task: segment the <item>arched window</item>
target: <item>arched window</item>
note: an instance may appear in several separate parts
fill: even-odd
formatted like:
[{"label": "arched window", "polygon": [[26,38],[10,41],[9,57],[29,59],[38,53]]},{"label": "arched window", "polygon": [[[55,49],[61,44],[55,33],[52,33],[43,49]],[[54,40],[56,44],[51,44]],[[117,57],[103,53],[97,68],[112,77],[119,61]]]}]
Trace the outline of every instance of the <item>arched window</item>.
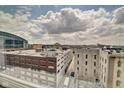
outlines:
[{"label": "arched window", "polygon": [[88,56],[87,53],[85,57],[87,60]]},{"label": "arched window", "polygon": [[94,66],[96,66],[96,62],[94,62]]},{"label": "arched window", "polygon": [[87,61],[85,61],[85,65],[87,65]]},{"label": "arched window", "polygon": [[122,81],[117,80],[116,82],[116,86],[120,86],[121,82]]},{"label": "arched window", "polygon": [[79,64],[79,60],[78,59],[77,64]]},{"label": "arched window", "polygon": [[118,67],[121,67],[121,61],[119,59],[118,63]]},{"label": "arched window", "polygon": [[121,71],[119,69],[117,72],[117,77],[120,77],[121,73]]},{"label": "arched window", "polygon": [[78,59],[79,58],[79,54],[77,54]]},{"label": "arched window", "polygon": [[94,55],[94,59],[96,59],[96,55]]}]

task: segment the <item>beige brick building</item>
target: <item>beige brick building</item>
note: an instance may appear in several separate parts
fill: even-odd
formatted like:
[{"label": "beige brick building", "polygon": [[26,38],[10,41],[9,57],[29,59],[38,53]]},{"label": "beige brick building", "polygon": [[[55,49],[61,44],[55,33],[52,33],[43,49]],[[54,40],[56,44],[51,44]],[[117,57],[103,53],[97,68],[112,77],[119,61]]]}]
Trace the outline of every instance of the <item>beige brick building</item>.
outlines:
[{"label": "beige brick building", "polygon": [[111,52],[110,50],[98,48],[82,48],[78,49],[77,48],[73,49],[73,51],[75,59],[75,74],[78,79],[81,79],[87,81],[94,82],[98,82],[102,85],[104,86],[102,87],[124,87],[124,71],[123,73],[124,69],[124,54],[122,53]]},{"label": "beige brick building", "polygon": [[116,53],[111,55],[110,55],[109,59],[109,63],[108,78],[108,86],[106,87],[119,87],[123,88],[124,86],[124,54],[118,53],[120,54]]}]

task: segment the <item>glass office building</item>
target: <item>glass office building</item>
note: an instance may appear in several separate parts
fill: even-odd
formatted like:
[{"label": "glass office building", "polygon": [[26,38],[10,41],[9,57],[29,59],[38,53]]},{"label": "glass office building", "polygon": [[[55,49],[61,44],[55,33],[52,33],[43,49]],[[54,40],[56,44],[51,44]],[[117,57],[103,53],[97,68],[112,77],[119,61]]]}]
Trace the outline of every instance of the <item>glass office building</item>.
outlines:
[{"label": "glass office building", "polygon": [[13,34],[8,33],[6,32],[0,31],[0,38],[2,38],[4,43],[3,46],[4,44],[4,48],[27,48],[28,46],[28,41],[20,37]]}]

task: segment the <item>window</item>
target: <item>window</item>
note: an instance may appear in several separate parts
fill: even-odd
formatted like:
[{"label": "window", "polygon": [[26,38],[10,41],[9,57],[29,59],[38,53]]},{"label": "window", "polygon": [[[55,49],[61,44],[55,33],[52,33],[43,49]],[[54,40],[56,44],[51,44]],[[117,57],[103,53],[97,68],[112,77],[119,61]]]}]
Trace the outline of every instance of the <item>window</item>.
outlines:
[{"label": "window", "polygon": [[99,82],[101,80],[97,79],[96,78],[96,82]]},{"label": "window", "polygon": [[56,65],[59,67],[60,65],[61,64]]},{"label": "window", "polygon": [[120,86],[121,82],[122,81],[117,80],[116,82],[116,86]]},{"label": "window", "polygon": [[77,56],[79,59],[79,54]]},{"label": "window", "polygon": [[77,70],[79,70],[79,67],[77,67]]},{"label": "window", "polygon": [[78,59],[77,64],[79,64],[79,60]]},{"label": "window", "polygon": [[63,59],[63,56],[60,58]]},{"label": "window", "polygon": [[63,62],[64,61],[61,61],[61,65]]},{"label": "window", "polygon": [[38,74],[33,74],[33,77],[38,77]]},{"label": "window", "polygon": [[85,65],[87,65],[87,61],[85,61]]},{"label": "window", "polygon": [[13,40],[11,40],[7,39],[6,41],[5,39],[5,44],[13,44]]},{"label": "window", "polygon": [[96,74],[96,70],[94,68],[94,76]]},{"label": "window", "polygon": [[87,60],[88,56],[87,53],[85,57]]},{"label": "window", "polygon": [[73,54],[75,54],[75,51],[73,51]]},{"label": "window", "polygon": [[25,73],[29,76],[31,76],[31,73],[29,72]]},{"label": "window", "polygon": [[54,69],[54,66],[48,66],[49,69]]},{"label": "window", "polygon": [[96,66],[96,62],[94,62],[94,66]]},{"label": "window", "polygon": [[58,61],[60,60],[59,58]]},{"label": "window", "polygon": [[40,75],[41,80],[42,79],[46,79],[46,76],[44,75]]},{"label": "window", "polygon": [[119,59],[118,63],[118,67],[121,67],[121,61]]},{"label": "window", "polygon": [[61,70],[63,67],[62,65]]},{"label": "window", "polygon": [[96,55],[94,55],[94,59],[96,59]]},{"label": "window", "polygon": [[56,80],[52,77],[48,77],[48,81],[50,81],[54,82]]},{"label": "window", "polygon": [[106,80],[105,75],[104,77],[104,83]]},{"label": "window", "polygon": [[87,71],[87,68],[84,70]]},{"label": "window", "polygon": [[34,83],[38,83],[38,80],[34,79],[33,80]]},{"label": "window", "polygon": [[85,70],[85,75],[87,75],[87,67]]},{"label": "window", "polygon": [[120,77],[121,71],[119,69],[117,72],[117,77]]}]

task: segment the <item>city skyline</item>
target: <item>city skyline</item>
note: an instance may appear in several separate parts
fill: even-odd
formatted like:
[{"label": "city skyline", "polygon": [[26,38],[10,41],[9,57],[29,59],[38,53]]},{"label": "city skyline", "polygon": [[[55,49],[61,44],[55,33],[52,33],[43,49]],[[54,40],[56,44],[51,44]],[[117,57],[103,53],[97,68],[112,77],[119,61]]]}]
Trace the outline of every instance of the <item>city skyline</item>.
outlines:
[{"label": "city skyline", "polygon": [[0,87],[11,88],[27,88],[40,87],[61,88],[124,88],[124,63],[123,65],[124,59],[124,33],[123,29],[124,21],[124,6],[112,5],[107,6],[101,5],[40,5],[25,5],[27,6],[19,5],[14,5],[8,6],[0,6],[0,68]]},{"label": "city skyline", "polygon": [[61,44],[95,44],[99,43],[106,44],[112,44],[123,45],[124,34],[123,27],[124,21],[123,17],[124,13],[124,7],[122,6],[117,6],[113,5],[107,6],[94,6],[96,5],[90,6],[82,5],[70,6],[72,5],[66,6],[57,5],[53,6],[49,6],[43,5],[45,6],[0,6],[0,30],[3,31],[15,34],[22,37],[26,39],[31,43],[43,43],[52,44],[56,42],[58,42]]}]

